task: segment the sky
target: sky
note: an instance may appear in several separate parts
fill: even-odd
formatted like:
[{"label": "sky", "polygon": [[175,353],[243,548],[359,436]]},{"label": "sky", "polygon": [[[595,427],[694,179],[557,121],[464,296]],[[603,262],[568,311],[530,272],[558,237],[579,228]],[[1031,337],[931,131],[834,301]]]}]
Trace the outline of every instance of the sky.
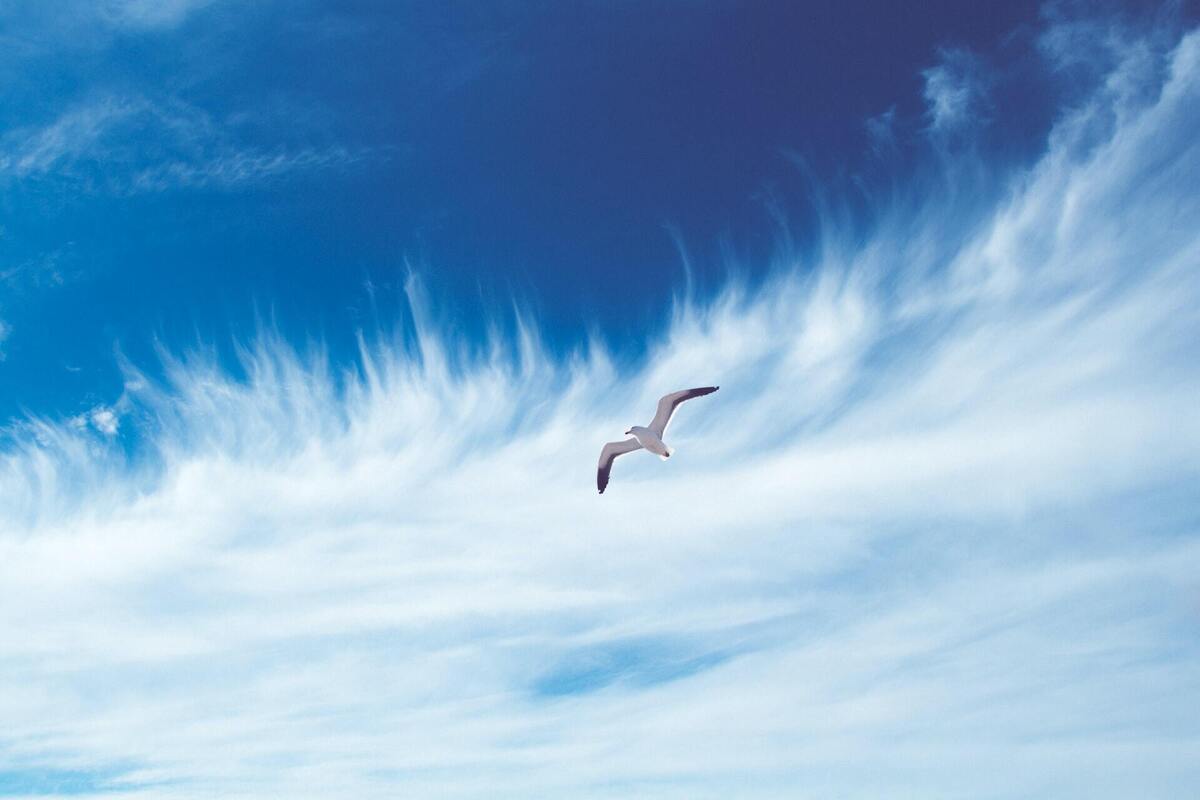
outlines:
[{"label": "sky", "polygon": [[[735,2],[419,3],[199,0],[0,2],[0,797],[134,797],[1177,798],[1200,782],[1200,504],[1200,360],[1200,13],[1194,4]],[[685,406],[671,426],[669,463],[639,453],[620,458],[604,496],[594,490],[599,447],[649,419],[660,394],[703,384],[722,388]]]}]

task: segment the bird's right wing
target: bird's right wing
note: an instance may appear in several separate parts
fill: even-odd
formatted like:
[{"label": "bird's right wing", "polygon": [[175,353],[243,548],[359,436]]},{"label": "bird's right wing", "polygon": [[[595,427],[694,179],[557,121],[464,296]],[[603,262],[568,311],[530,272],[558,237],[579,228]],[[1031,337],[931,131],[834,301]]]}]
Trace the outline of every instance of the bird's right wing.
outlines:
[{"label": "bird's right wing", "polygon": [[600,457],[598,466],[597,481],[598,491],[602,494],[608,484],[612,464],[616,457],[640,449],[641,445],[635,437],[619,442],[610,442],[604,445]]},{"label": "bird's right wing", "polygon": [[676,409],[679,405],[688,400],[715,392],[719,387],[714,386],[681,390],[664,396],[659,400],[654,418],[648,426],[661,440],[665,435],[666,430]]}]

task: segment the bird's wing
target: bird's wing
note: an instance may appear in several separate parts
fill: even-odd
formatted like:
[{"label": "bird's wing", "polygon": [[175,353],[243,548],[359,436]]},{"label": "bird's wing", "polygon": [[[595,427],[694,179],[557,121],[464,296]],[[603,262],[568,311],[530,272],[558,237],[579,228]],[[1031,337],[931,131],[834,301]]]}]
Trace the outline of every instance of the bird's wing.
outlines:
[{"label": "bird's wing", "polygon": [[719,387],[702,387],[683,390],[665,395],[659,400],[654,418],[647,427],[654,432],[661,440],[665,435],[666,430],[676,409],[679,405],[688,400],[715,392]]},{"label": "bird's wing", "polygon": [[616,457],[640,449],[641,445],[635,437],[619,442],[610,442],[604,445],[599,460],[597,476],[597,485],[601,495],[608,484],[612,464]]}]

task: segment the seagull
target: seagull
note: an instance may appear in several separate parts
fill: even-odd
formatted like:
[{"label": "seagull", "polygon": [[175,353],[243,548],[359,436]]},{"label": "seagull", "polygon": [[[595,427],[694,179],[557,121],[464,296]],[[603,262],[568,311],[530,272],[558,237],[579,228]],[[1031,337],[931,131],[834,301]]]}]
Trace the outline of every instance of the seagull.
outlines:
[{"label": "seagull", "polygon": [[686,389],[665,395],[658,402],[654,418],[647,427],[633,426],[624,433],[633,437],[623,441],[606,443],[600,455],[597,476],[598,493],[603,493],[608,484],[613,461],[617,457],[643,448],[665,460],[673,453],[673,449],[667,446],[663,441],[666,430],[677,408],[685,401],[715,392],[719,387],[714,386]]}]

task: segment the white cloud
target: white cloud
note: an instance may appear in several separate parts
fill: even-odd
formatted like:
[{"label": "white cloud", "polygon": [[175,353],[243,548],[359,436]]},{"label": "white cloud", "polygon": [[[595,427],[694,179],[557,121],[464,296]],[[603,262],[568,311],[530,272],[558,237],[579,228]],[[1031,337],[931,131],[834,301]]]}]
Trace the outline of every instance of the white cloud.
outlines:
[{"label": "white cloud", "polygon": [[234,126],[215,119],[202,109],[174,98],[153,101],[145,97],[108,95],[91,98],[67,109],[49,123],[16,129],[0,137],[0,177],[22,180],[64,180],[93,189],[128,193],[202,187],[230,188],[251,185],[293,174],[346,167],[366,157],[366,152],[341,146],[263,147],[242,142]]},{"label": "white cloud", "polygon": [[352,151],[346,148],[337,146],[320,149],[308,148],[291,151],[232,150],[193,162],[176,160],[158,164],[138,171],[129,182],[134,191],[158,191],[182,187],[230,187],[250,185],[288,174],[313,172],[325,169],[348,166],[364,159],[368,154],[365,150]]},{"label": "white cloud", "polygon": [[[67,80],[67,94],[46,94],[47,102],[25,103],[30,113],[11,116],[0,136],[0,191],[16,182],[59,188],[73,196],[81,192],[124,194],[167,191],[182,188],[239,189],[292,177],[345,169],[368,158],[387,158],[391,148],[382,146],[369,149],[336,142],[316,120],[320,110],[278,97],[261,98],[252,109],[233,109],[220,115],[185,99],[187,85],[195,83],[194,64],[169,80],[171,91],[144,91],[109,75],[113,70],[104,67],[86,80]],[[17,2],[7,15],[7,32],[0,31],[0,73],[14,80],[43,71],[46,59],[95,65],[108,58],[95,55],[144,35],[169,36],[172,30],[180,48],[201,47],[200,37],[212,32],[181,29],[203,10],[223,5],[220,0],[66,0],[54,4]],[[92,88],[77,95],[68,88],[81,82]],[[207,63],[221,43],[214,40],[203,61]]]},{"label": "white cloud", "polygon": [[950,134],[978,124],[983,116],[987,87],[986,75],[977,56],[966,50],[954,48],[940,50],[940,63],[923,71],[924,89],[930,132],[936,135]]},{"label": "white cloud", "polygon": [[95,70],[94,54],[109,50],[119,39],[134,37],[166,37],[191,34],[184,25],[205,10],[223,5],[223,0],[56,0],[50,3],[39,0],[6,0],[0,7],[4,27],[0,31],[0,74],[11,80],[21,78],[27,81],[29,70],[40,70],[39,59],[52,54],[68,59],[79,59],[82,69]]},{"label": "white cloud", "polygon": [[112,409],[105,407],[98,407],[89,413],[89,419],[92,425],[99,431],[108,436],[113,436],[117,433],[119,426],[119,419],[116,413]]},{"label": "white cloud", "polygon": [[20,177],[49,172],[64,164],[86,159],[95,159],[104,138],[116,124],[130,118],[136,111],[134,104],[109,98],[68,110],[44,128],[6,134],[6,145],[0,159],[0,170]]},{"label": "white cloud", "polygon": [[0,319],[0,361],[4,360],[5,356],[3,345],[5,341],[11,334],[11,327],[7,323]]},{"label": "white cloud", "polygon": [[[954,196],[883,208],[870,235],[827,224],[819,260],[786,269],[759,291],[731,287],[709,305],[682,305],[645,366],[621,370],[599,345],[562,362],[546,353],[529,325],[466,357],[415,293],[412,337],[365,337],[360,363],[346,373],[267,335],[243,353],[244,382],[202,354],[167,359],[165,383],[131,372],[120,408],[124,439],[141,438],[134,456],[103,437],[31,419],[0,458],[0,770],[92,771],[132,796],[540,797],[917,796],[1177,797],[1200,780],[1199,674],[1200,562],[1193,494],[1200,467],[1200,366],[1193,355],[1200,321],[1200,152],[1193,144],[1200,110],[1200,32],[1180,43],[1160,91],[1098,94],[1063,118],[1038,164],[1008,178],[1012,192],[969,230],[952,230]],[[643,418],[663,390],[712,381],[723,389],[680,412],[670,463],[632,456],[617,462],[610,490],[598,498],[593,483],[598,445]],[[948,261],[935,244],[963,241]]]}]

